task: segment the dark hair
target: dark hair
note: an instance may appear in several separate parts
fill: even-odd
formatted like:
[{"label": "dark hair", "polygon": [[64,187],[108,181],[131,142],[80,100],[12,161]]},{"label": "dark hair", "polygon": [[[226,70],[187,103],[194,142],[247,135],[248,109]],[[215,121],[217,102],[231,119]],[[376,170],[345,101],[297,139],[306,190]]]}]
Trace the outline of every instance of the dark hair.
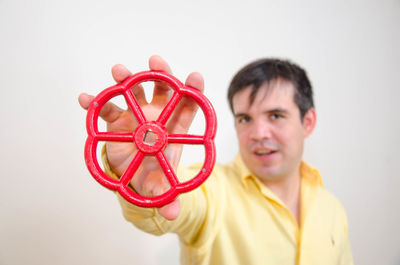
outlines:
[{"label": "dark hair", "polygon": [[290,61],[272,58],[268,58],[255,61],[247,65],[243,68],[233,77],[228,90],[228,100],[233,113],[233,107],[232,103],[233,97],[236,93],[251,85],[252,85],[252,91],[249,99],[251,104],[253,103],[256,95],[262,85],[281,78],[282,79],[290,82],[294,85],[295,89],[294,101],[300,111],[300,118],[303,119],[308,110],[314,107],[312,87],[310,82],[304,69]]}]

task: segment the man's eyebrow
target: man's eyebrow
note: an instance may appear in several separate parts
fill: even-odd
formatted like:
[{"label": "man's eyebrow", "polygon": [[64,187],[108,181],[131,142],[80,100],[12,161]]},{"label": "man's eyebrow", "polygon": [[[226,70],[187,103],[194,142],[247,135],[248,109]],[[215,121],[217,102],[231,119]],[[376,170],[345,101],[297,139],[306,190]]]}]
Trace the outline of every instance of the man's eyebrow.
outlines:
[{"label": "man's eyebrow", "polygon": [[238,113],[234,114],[235,119],[236,118],[246,116],[248,116],[248,114],[244,113]]},{"label": "man's eyebrow", "polygon": [[288,110],[281,108],[275,108],[267,110],[263,113],[277,113],[288,114],[289,112]]},{"label": "man's eyebrow", "polygon": [[[288,110],[281,108],[272,108],[274,109],[269,109],[264,111],[265,114],[272,113],[288,114],[289,112]],[[236,113],[235,112],[234,117],[237,118],[245,116],[249,116],[249,114],[242,112],[238,112],[240,113]]]}]

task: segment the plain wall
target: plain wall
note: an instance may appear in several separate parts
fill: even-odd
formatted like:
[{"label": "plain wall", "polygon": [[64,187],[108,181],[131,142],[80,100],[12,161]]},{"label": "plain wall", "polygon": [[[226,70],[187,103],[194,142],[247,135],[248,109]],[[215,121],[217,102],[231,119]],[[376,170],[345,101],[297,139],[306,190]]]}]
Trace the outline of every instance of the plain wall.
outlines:
[{"label": "plain wall", "polygon": [[[86,137],[85,112],[78,105],[77,98],[80,92],[95,94],[114,84],[110,71],[112,64],[123,63],[134,72],[146,70],[148,57],[153,54],[161,54],[170,64],[176,77],[183,81],[191,71],[202,72],[206,83],[205,93],[218,113],[217,160],[222,163],[231,160],[237,151],[233,122],[226,100],[226,89],[233,74],[245,64],[257,58],[271,56],[291,59],[306,68],[314,87],[318,121],[316,130],[306,143],[305,159],[322,172],[325,186],[340,199],[348,213],[350,235],[355,263],[367,265],[383,264],[400,265],[400,194],[400,159],[398,154],[400,127],[399,86],[398,81],[400,66],[400,0],[372,1],[162,1],[52,1],[48,0],[26,1],[0,0],[0,136],[1,158],[0,213],[0,265],[121,264],[177,264],[179,259],[178,240],[174,234],[157,237],[143,233],[124,220],[115,195],[95,182],[84,165],[83,150]],[[182,158],[187,165],[198,160],[195,153]]]}]

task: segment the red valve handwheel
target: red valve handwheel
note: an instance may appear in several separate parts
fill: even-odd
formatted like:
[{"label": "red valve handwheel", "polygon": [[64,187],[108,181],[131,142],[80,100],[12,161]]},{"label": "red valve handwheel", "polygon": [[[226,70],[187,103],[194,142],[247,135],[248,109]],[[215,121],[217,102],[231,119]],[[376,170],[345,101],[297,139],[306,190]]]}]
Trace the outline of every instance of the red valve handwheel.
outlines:
[{"label": "red valve handwheel", "polygon": [[[196,89],[186,86],[173,76],[161,71],[146,71],[132,75],[121,83],[106,89],[94,98],[88,110],[86,124],[88,135],[85,146],[85,160],[88,168],[93,177],[102,185],[109,189],[117,191],[129,202],[142,207],[161,207],[173,201],[179,194],[193,190],[203,183],[209,176],[215,163],[215,148],[214,141],[217,123],[215,111],[207,98]],[[166,158],[163,151],[169,143],[204,145],[205,149],[205,158],[203,166],[197,175],[189,181],[183,182],[179,181],[172,167]],[[135,156],[126,170],[119,180],[109,177],[101,168],[97,160],[96,150],[99,141],[134,142],[138,150]],[[144,157],[152,155],[156,157],[171,186],[169,190],[161,195],[153,197],[144,197],[132,191],[128,186]],[[183,95],[195,100],[204,113],[206,124],[204,136],[185,134],[170,134],[164,126]],[[133,133],[108,132],[99,132],[97,124],[101,108],[112,98],[119,95],[123,95],[136,118],[139,125]],[[147,121],[131,89],[145,81],[163,81],[169,84],[174,90],[173,95],[156,121]],[[155,139],[151,144],[144,142],[145,134],[150,132],[155,135]]]}]

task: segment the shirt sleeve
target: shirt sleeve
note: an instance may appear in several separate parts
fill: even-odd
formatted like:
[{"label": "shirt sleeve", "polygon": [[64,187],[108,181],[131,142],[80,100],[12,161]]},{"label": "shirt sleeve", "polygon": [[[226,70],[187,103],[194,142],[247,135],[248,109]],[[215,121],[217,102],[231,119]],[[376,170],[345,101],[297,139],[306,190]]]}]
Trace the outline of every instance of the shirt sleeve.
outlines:
[{"label": "shirt sleeve", "polygon": [[339,210],[341,214],[341,218],[343,221],[343,235],[341,247],[341,250],[339,254],[339,263],[337,264],[344,265],[354,265],[349,237],[348,230],[348,225],[347,216],[345,210],[341,204],[338,204]]},{"label": "shirt sleeve", "polygon": [[[179,195],[180,205],[180,214],[175,220],[170,221],[162,217],[155,208],[145,208],[139,207],[125,200],[121,195],[117,193],[117,196],[119,200],[124,218],[138,228],[148,233],[156,235],[161,235],[170,232],[177,233],[183,243],[190,245],[194,243],[198,238],[200,231],[203,231],[202,234],[203,237],[204,224],[209,211],[207,195],[207,189],[204,185],[190,192]],[[106,174],[113,178],[119,178],[112,170],[107,159],[106,149],[103,146],[102,153],[102,160]],[[188,169],[180,166],[177,171],[178,176],[193,176],[198,167]],[[211,177],[210,178],[206,181],[210,181]]]}]

